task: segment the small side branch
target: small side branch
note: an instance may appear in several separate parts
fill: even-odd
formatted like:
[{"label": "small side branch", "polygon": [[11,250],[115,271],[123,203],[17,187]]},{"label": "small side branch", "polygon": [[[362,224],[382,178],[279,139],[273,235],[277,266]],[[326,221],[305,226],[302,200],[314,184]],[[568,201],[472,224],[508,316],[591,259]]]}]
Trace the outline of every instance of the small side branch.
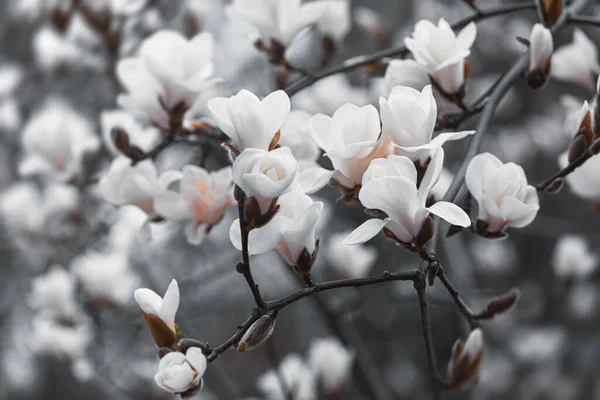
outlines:
[{"label": "small side branch", "polygon": [[468,306],[460,296],[459,292],[451,283],[448,279],[443,269],[440,264],[437,271],[437,276],[442,283],[444,285],[451,296],[453,298],[454,302],[461,313],[468,322],[471,329],[472,330],[480,326],[478,319],[477,321],[476,315]]},{"label": "small side branch", "polygon": [[590,158],[596,154],[590,149],[589,149],[577,158],[564,168],[558,172],[550,178],[541,183],[536,186],[537,191],[544,191],[553,185],[556,180],[564,178],[585,163]]}]

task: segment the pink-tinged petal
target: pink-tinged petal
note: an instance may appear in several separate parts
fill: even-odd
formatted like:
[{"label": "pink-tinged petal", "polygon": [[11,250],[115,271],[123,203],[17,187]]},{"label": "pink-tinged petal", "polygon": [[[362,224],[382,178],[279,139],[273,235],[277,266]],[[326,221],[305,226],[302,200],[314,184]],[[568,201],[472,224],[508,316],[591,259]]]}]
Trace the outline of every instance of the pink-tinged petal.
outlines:
[{"label": "pink-tinged petal", "polygon": [[330,171],[324,168],[317,166],[307,168],[301,171],[298,176],[298,181],[303,190],[307,194],[311,194],[315,193],[327,185],[333,176],[336,171]]},{"label": "pink-tinged petal", "polygon": [[195,347],[192,347],[187,350],[186,355],[187,360],[195,371],[196,371],[199,376],[203,376],[206,370],[207,366],[207,360],[206,358],[200,349]]},{"label": "pink-tinged petal", "polygon": [[355,245],[364,243],[368,241],[378,234],[385,226],[389,220],[387,219],[383,220],[374,218],[366,221],[349,234],[341,243],[343,245]]},{"label": "pink-tinged petal", "polygon": [[172,191],[167,191],[153,197],[153,207],[155,212],[166,219],[171,220],[180,220],[190,218],[191,214],[189,204],[181,195]]},{"label": "pink-tinged petal", "polygon": [[175,279],[173,279],[170,284],[163,298],[163,301],[159,316],[169,327],[174,330],[175,317],[177,310],[179,306],[180,296],[178,285]]},{"label": "pink-tinged petal", "polygon": [[466,212],[456,205],[449,202],[439,201],[427,209],[432,213],[445,220],[453,225],[459,225],[457,226],[467,227],[471,225],[471,221],[469,217]]},{"label": "pink-tinged petal", "polygon": [[150,314],[158,316],[162,306],[163,300],[158,294],[151,290],[146,288],[141,288],[134,291],[134,297],[139,306],[146,314]]}]

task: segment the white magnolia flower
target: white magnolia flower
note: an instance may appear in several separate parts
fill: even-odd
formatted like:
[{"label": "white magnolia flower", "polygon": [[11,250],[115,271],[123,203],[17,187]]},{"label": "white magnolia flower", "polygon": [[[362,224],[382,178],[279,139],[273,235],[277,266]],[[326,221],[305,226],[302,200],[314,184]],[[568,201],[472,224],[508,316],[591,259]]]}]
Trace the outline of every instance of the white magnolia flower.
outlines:
[{"label": "white magnolia flower", "polygon": [[437,105],[430,85],[426,85],[421,92],[405,86],[395,86],[387,99],[380,97],[380,111],[383,130],[389,135],[396,146],[394,150],[397,154],[405,155],[415,161],[419,160],[423,163],[429,158],[433,150],[442,146],[448,140],[458,140],[474,133],[474,131],[450,132],[441,133],[432,139],[437,117]]},{"label": "white magnolia flower", "polygon": [[573,42],[557,49],[552,57],[551,75],[556,79],[579,84],[593,90],[596,85],[596,78],[600,73],[600,64],[598,61],[598,51],[595,45],[585,34],[581,29],[575,28],[573,35]]},{"label": "white magnolia flower", "polygon": [[76,258],[73,262],[72,267],[72,271],[80,280],[85,290],[93,300],[100,302],[107,301],[117,305],[124,306],[128,304],[135,289],[139,284],[139,278],[130,268],[127,254],[124,253],[111,251],[102,253],[98,252],[88,252]]},{"label": "white magnolia flower", "polygon": [[405,38],[404,43],[417,62],[422,65],[428,74],[434,78],[447,93],[457,93],[463,85],[465,77],[465,70],[464,66],[465,60],[470,54],[470,48],[475,40],[477,31],[475,23],[471,22],[456,36],[450,25],[442,18],[436,27],[431,21],[423,20],[416,23],[412,38]]},{"label": "white magnolia flower", "polygon": [[102,137],[105,147],[115,156],[121,154],[115,146],[112,136],[113,129],[118,128],[124,130],[127,134],[131,145],[134,145],[144,151],[148,151],[152,149],[161,135],[160,131],[156,128],[151,126],[144,128],[128,113],[122,110],[116,109],[117,110],[103,111],[100,116],[100,123],[102,130]]},{"label": "white magnolia flower", "polygon": [[[277,203],[280,207],[271,221],[263,227],[251,230],[249,234],[249,251],[251,255],[262,254],[274,249],[288,265],[295,266],[304,250],[312,255],[316,248],[317,236],[316,228],[323,208],[323,203],[319,201],[315,202],[308,196],[298,187],[296,189],[280,196]],[[230,229],[230,238],[236,249],[241,250],[239,219],[234,221]]]},{"label": "white magnolia flower", "polygon": [[159,215],[170,220],[191,220],[186,229],[186,234],[190,243],[197,244],[201,243],[205,235],[216,223],[220,221],[228,207],[233,203],[232,190],[232,172],[231,167],[226,167],[212,173],[200,167],[189,165],[184,167],[180,185],[179,192],[167,191],[154,196],[154,208]]},{"label": "white magnolia flower", "polygon": [[483,153],[474,157],[469,164],[466,173],[465,182],[474,199],[479,204],[478,220],[483,221],[487,224],[485,231],[491,233],[498,233],[508,226],[517,227],[524,227],[533,221],[539,209],[539,201],[536,189],[528,183],[522,167],[513,163],[504,164],[495,156],[489,153]]},{"label": "white magnolia flower", "polygon": [[42,354],[48,354],[60,357],[68,357],[74,359],[81,358],[85,353],[86,348],[92,343],[93,335],[93,331],[90,322],[87,318],[78,318],[72,321],[68,324],[63,324],[58,320],[44,313],[39,313],[34,316],[32,320],[32,328],[28,342],[32,344],[32,349],[35,353]]},{"label": "white magnolia flower", "polygon": [[0,66],[0,98],[1,98],[13,95],[16,90],[23,80],[24,76],[24,71],[20,66],[11,64],[5,64]]},{"label": "white magnolia flower", "polygon": [[142,288],[135,290],[134,297],[143,313],[159,317],[176,335],[177,331],[175,321],[175,316],[179,307],[180,295],[177,282],[174,278],[169,285],[164,297],[160,297],[156,292],[146,288]]},{"label": "white magnolia flower", "polygon": [[598,266],[598,257],[590,251],[587,241],[583,236],[573,235],[563,235],[557,241],[553,256],[553,265],[556,275],[562,278],[573,278],[580,279],[585,278],[595,271]]},{"label": "white magnolia flower", "polygon": [[70,106],[60,101],[54,100],[47,103],[32,117],[24,128],[21,140],[24,152],[24,158],[19,166],[19,173],[25,176],[38,174],[49,177],[55,180],[67,181],[77,177],[81,174],[84,154],[94,151],[100,146],[100,142],[88,120],[76,112]]},{"label": "white magnolia flower", "polygon": [[37,64],[43,71],[53,71],[64,65],[71,65],[80,61],[83,57],[82,50],[51,27],[47,26],[42,26],[36,33],[33,39],[32,44],[34,56]]},{"label": "white magnolia flower", "polygon": [[337,233],[331,236],[324,249],[324,255],[328,261],[329,265],[345,278],[358,278],[365,277],[373,265],[377,258],[377,251],[375,248],[359,245],[349,247],[342,244],[342,241],[347,237],[350,232]]},{"label": "white magnolia flower", "polygon": [[[566,176],[566,181],[572,192],[574,192],[577,196],[595,201],[600,199],[600,176],[598,173],[600,166],[600,156],[593,156],[582,165]],[[568,164],[568,153],[566,152],[559,157],[558,163],[561,168],[565,168]]]},{"label": "white magnolia flower", "polygon": [[553,40],[551,30],[538,23],[533,26],[529,39],[530,43],[530,61],[527,79],[530,86],[535,89],[543,86],[547,81],[550,71],[552,54],[554,49],[553,46]]},{"label": "white magnolia flower", "polygon": [[152,123],[166,129],[170,128],[169,111],[178,114],[182,114],[194,105],[199,93],[213,83],[213,36],[209,33],[201,33],[188,40],[178,31],[162,30],[155,33],[144,41],[140,48],[138,57],[121,60],[117,66],[117,76],[128,93],[120,95],[117,100],[118,104],[142,121]]},{"label": "white magnolia flower", "polygon": [[[373,161],[363,177],[363,185],[359,195],[360,202],[367,208],[381,210],[389,216],[383,220],[375,218],[367,221],[357,228],[344,240],[342,244],[351,245],[367,242],[384,228],[388,229],[396,239],[405,244],[410,244],[418,237],[430,213],[434,214],[454,225],[468,227],[471,222],[467,214],[459,207],[452,203],[440,201],[426,208],[426,201],[432,188],[439,178],[443,163],[444,154],[442,149],[438,149],[434,154],[420,183],[417,184],[417,170],[414,164],[409,158],[402,156],[391,156],[387,159],[378,159]],[[422,246],[432,237],[426,237],[418,240],[425,242],[417,244]]]},{"label": "white magnolia flower", "polygon": [[413,88],[420,91],[431,82],[430,81],[428,74],[420,63],[414,60],[408,59],[404,60],[398,59],[392,59],[389,63],[386,69],[384,80],[389,94],[396,85],[405,86]]},{"label": "white magnolia flower", "polygon": [[[259,389],[265,396],[267,400],[289,400],[286,389],[291,389],[291,400],[314,400],[317,398],[316,393],[316,384],[315,373],[305,361],[298,355],[293,353],[285,356],[278,367],[278,371],[269,371],[258,378],[257,385]],[[285,382],[285,387],[281,386],[280,377]]]},{"label": "white magnolia flower", "polygon": [[354,360],[354,352],[344,347],[337,339],[332,338],[316,339],[311,345],[308,354],[309,364],[315,373],[319,376],[326,393],[335,393],[342,390],[344,386],[350,377],[351,373],[352,364]]},{"label": "white magnolia flower", "polygon": [[166,171],[159,175],[157,169],[152,160],[144,160],[132,166],[131,160],[123,156],[120,156],[114,159],[107,174],[103,177],[98,184],[98,190],[100,195],[111,204],[120,205],[132,204],[140,208],[152,217],[156,215],[154,208],[154,197],[159,194],[166,192],[169,185],[179,179],[181,175],[179,171]]},{"label": "white magnolia flower", "polygon": [[321,114],[314,115],[309,121],[310,132],[314,140],[330,159],[335,170],[334,178],[344,187],[351,189],[360,184],[363,174],[372,159],[387,156],[387,138],[383,137],[378,141],[381,130],[376,108],[371,105],[359,107],[349,103],[340,107],[331,117]]},{"label": "white magnolia flower", "polygon": [[262,101],[252,93],[246,90],[240,90],[238,94],[228,98],[220,97],[209,100],[207,105],[219,127],[231,139],[232,145],[239,152],[247,148],[256,148],[266,150],[274,148],[279,139],[279,131],[290,111],[290,101],[288,96],[284,91],[278,90],[265,97]]},{"label": "white magnolia flower", "polygon": [[32,279],[31,286],[31,291],[28,298],[28,304],[34,309],[54,317],[58,317],[71,318],[78,310],[76,299],[75,301],[76,277],[59,266],[53,266],[46,274],[38,276]]},{"label": "white magnolia flower", "polygon": [[309,87],[294,95],[292,99],[292,104],[295,108],[303,110],[313,114],[322,113],[326,115],[331,115],[342,106],[348,103],[348,99],[352,99],[353,104],[360,106],[366,105],[370,103],[369,93],[365,87],[353,86],[344,74],[336,74],[318,81]]},{"label": "white magnolia flower", "polygon": [[202,386],[202,377],[206,370],[207,366],[207,359],[199,348],[192,347],[187,350],[185,355],[179,352],[171,352],[162,357],[159,363],[159,370],[154,377],[156,384],[164,390],[174,393],[182,393],[190,390],[194,390]]}]

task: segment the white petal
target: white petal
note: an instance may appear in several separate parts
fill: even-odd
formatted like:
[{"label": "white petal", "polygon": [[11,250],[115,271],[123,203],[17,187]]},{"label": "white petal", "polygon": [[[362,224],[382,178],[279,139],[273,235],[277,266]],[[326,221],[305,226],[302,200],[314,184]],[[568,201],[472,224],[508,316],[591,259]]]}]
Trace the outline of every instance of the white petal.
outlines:
[{"label": "white petal", "polygon": [[192,347],[187,350],[186,355],[187,360],[197,373],[200,377],[204,375],[207,367],[207,360],[203,353],[201,349],[194,347]]},{"label": "white petal", "polygon": [[388,221],[388,219],[383,220],[374,218],[366,221],[349,234],[341,243],[344,245],[355,245],[367,242],[379,233],[385,226]]},{"label": "white petal", "polygon": [[336,171],[331,171],[321,167],[317,166],[311,167],[305,169],[300,172],[298,181],[303,190],[307,194],[311,194],[315,193],[328,184],[333,175]]},{"label": "white petal", "polygon": [[158,316],[162,305],[163,300],[158,294],[151,290],[146,288],[139,288],[134,293],[134,297],[139,306],[146,314],[150,314]]},{"label": "white petal", "polygon": [[180,296],[177,280],[173,279],[170,284],[164,296],[162,305],[159,316],[171,329],[174,329],[174,325],[175,317],[177,310],[179,306]]},{"label": "white petal", "polygon": [[466,212],[456,205],[452,203],[448,202],[441,201],[437,202],[428,208],[429,211],[450,223],[457,226],[467,227],[471,225],[471,221],[469,217]]},{"label": "white petal", "polygon": [[178,220],[190,218],[191,214],[189,204],[181,195],[172,191],[167,191],[154,196],[153,202],[153,210],[159,215],[169,220]]}]

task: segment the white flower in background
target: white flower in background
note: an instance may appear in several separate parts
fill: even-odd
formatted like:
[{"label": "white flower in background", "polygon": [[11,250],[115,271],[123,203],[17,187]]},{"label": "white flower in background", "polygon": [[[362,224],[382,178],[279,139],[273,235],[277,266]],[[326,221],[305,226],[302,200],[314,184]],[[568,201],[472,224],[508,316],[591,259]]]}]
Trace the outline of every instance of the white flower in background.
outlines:
[{"label": "white flower in background", "polygon": [[201,33],[188,40],[179,31],[161,30],[144,40],[140,48],[138,57],[130,58],[119,61],[116,71],[118,78],[128,93],[119,95],[117,103],[141,121],[152,123],[166,129],[170,128],[169,110],[180,115],[194,105],[199,93],[215,82],[213,75],[213,55],[214,47],[213,38],[210,33]]},{"label": "white flower in background", "polygon": [[551,59],[554,48],[553,47],[553,40],[551,31],[549,29],[538,23],[533,26],[529,39],[530,43],[530,58],[529,69],[527,75],[527,79],[529,86],[535,89],[540,88],[546,83],[550,73],[551,63]]},{"label": "white flower in background", "polygon": [[[598,174],[600,166],[600,156],[593,156],[582,165],[566,176],[566,181],[571,191],[581,198],[588,199],[595,201],[600,200],[600,174]],[[565,168],[568,164],[568,153],[566,152],[559,157],[558,163],[561,168]]]},{"label": "white flower in background", "polygon": [[239,152],[247,148],[255,148],[266,150],[274,148],[279,140],[279,131],[290,111],[290,101],[288,95],[282,90],[275,91],[267,96],[261,101],[257,96],[245,89],[228,98],[220,97],[209,100],[207,105],[219,127],[231,140],[231,145]]},{"label": "white flower in background", "polygon": [[0,129],[5,131],[14,132],[20,128],[22,124],[22,118],[20,108],[18,102],[13,98],[0,99]]},{"label": "white flower in background", "polygon": [[332,115],[340,107],[348,103],[348,99],[352,99],[352,103],[361,106],[369,104],[370,100],[368,90],[364,87],[353,86],[344,74],[336,74],[318,81],[309,87],[294,95],[292,99],[292,104],[295,109],[300,109],[308,112],[312,114],[321,113],[328,115]]},{"label": "white flower in background", "polygon": [[442,149],[438,149],[429,164],[421,182],[417,184],[417,171],[415,165],[409,158],[402,156],[391,156],[387,159],[374,160],[364,176],[362,189],[359,193],[359,199],[366,208],[381,210],[389,216],[383,220],[375,218],[367,221],[353,231],[342,243],[346,245],[351,245],[363,243],[369,240],[385,228],[394,235],[395,239],[405,244],[418,240],[417,245],[423,246],[431,239],[430,232],[423,233],[422,229],[426,227],[429,214],[432,213],[454,225],[466,227],[470,226],[471,222],[467,214],[459,207],[452,203],[440,201],[426,208],[426,202],[431,189],[438,180],[443,163],[444,154]]},{"label": "white flower in background", "polygon": [[154,379],[158,386],[167,391],[174,393],[182,393],[191,390],[196,390],[202,386],[202,377],[207,368],[207,359],[199,348],[192,347],[187,350],[185,355],[179,352],[171,352],[162,357],[159,363],[159,371],[155,374]]},{"label": "white flower in background", "polygon": [[553,78],[564,81],[579,84],[593,91],[596,86],[596,79],[600,72],[600,64],[598,61],[598,51],[595,45],[585,34],[581,29],[575,28],[573,35],[573,42],[557,49],[552,56],[552,61],[551,74]]},{"label": "white flower in background", "polygon": [[81,315],[69,324],[64,324],[54,318],[42,313],[38,313],[32,319],[32,328],[30,333],[29,342],[32,346],[32,350],[36,353],[53,355],[57,357],[68,357],[74,359],[82,357],[85,353],[86,348],[92,343],[93,335],[93,330],[88,318]]},{"label": "white flower in background", "polygon": [[24,76],[24,71],[20,66],[12,64],[5,64],[0,67],[0,99],[14,94],[18,87],[22,83]]},{"label": "white flower in background", "polygon": [[264,214],[269,210],[272,200],[293,189],[299,167],[297,162],[289,148],[285,147],[281,147],[272,151],[267,151],[260,149],[249,148],[243,151],[235,160],[233,164],[233,181],[244,191],[248,198],[253,198],[257,200],[261,213]]},{"label": "white flower in background", "polygon": [[128,304],[135,289],[139,284],[139,279],[137,275],[133,273],[130,267],[127,254],[119,252],[109,251],[111,252],[88,252],[76,258],[71,267],[73,274],[79,278],[85,290],[93,300],[99,302],[106,301],[119,306],[124,306]]},{"label": "white flower in background", "polygon": [[165,293],[164,297],[159,296],[156,292],[146,288],[142,288],[135,290],[134,297],[142,311],[146,315],[159,317],[165,325],[171,329],[174,334],[178,334],[175,323],[175,316],[179,306],[180,298],[180,294],[177,282],[174,278],[169,285]]},{"label": "white flower in background", "polygon": [[478,220],[486,224],[485,232],[494,234],[502,231],[505,227],[510,226],[519,228],[530,224],[534,219],[539,209],[539,201],[536,189],[528,183],[522,167],[513,163],[504,164],[495,156],[489,153],[483,153],[474,157],[470,162],[466,172],[465,182],[474,199],[478,204]]},{"label": "white flower in background", "polygon": [[[316,229],[323,207],[323,203],[319,201],[315,202],[308,196],[303,193],[301,189],[297,188],[279,197],[277,204],[281,206],[271,221],[263,227],[251,230],[249,234],[249,251],[251,255],[262,254],[274,249],[289,266],[296,266],[301,254],[305,251],[312,255],[316,248],[317,236]],[[230,229],[230,237],[232,244],[241,251],[241,243],[239,219],[236,219]]]},{"label": "white flower in background", "polygon": [[365,277],[373,265],[377,258],[377,251],[375,248],[359,245],[349,247],[342,244],[342,241],[349,235],[350,231],[333,234],[326,243],[324,250],[324,255],[327,260],[329,265],[339,273],[342,277],[352,279]]},{"label": "white flower in background", "polygon": [[563,235],[557,241],[553,256],[553,266],[556,275],[561,278],[569,278],[582,279],[587,277],[597,269],[598,265],[598,259],[596,255],[590,251],[588,244],[585,237],[577,235]]},{"label": "white flower in background", "polygon": [[446,193],[452,183],[454,176],[449,170],[444,167],[441,171],[439,178],[437,182],[431,189],[430,193],[434,201],[438,201],[442,199]]},{"label": "white flower in background", "polygon": [[[315,373],[305,361],[297,354],[293,353],[285,356],[282,360],[277,371],[271,370],[259,377],[257,383],[259,390],[263,393],[267,400],[290,400],[286,392],[286,389],[291,389],[291,400],[313,400],[317,398],[316,393],[316,380]],[[279,376],[285,382],[285,388],[281,384]]]},{"label": "white flower in background", "polygon": [[450,25],[442,18],[436,27],[432,22],[425,20],[418,21],[411,38],[405,38],[404,43],[417,62],[422,65],[428,74],[434,78],[447,93],[456,93],[460,91],[464,83],[465,77],[465,70],[464,66],[465,60],[470,54],[470,48],[475,41],[477,30],[475,23],[471,22],[456,36]]},{"label": "white flower in background", "polygon": [[409,59],[404,60],[398,59],[392,59],[389,63],[386,69],[384,80],[389,94],[395,86],[406,86],[420,91],[427,85],[430,83],[429,76],[422,66],[417,61]]},{"label": "white flower in background", "polygon": [[151,150],[160,137],[161,133],[157,128],[151,126],[144,128],[128,113],[122,110],[121,109],[103,111],[100,116],[100,123],[102,131],[102,137],[105,147],[115,156],[121,154],[115,146],[112,136],[112,130],[116,128],[123,129],[127,134],[131,145],[134,145],[144,151]]},{"label": "white flower in background", "polygon": [[568,342],[568,337],[563,327],[553,326],[548,327],[534,328],[525,328],[513,334],[508,347],[511,353],[521,362],[538,364],[556,361],[565,349]]},{"label": "white flower in background", "polygon": [[352,364],[354,360],[354,352],[344,347],[337,339],[331,338],[326,338],[322,339],[318,339],[312,342],[308,354],[309,364],[315,373],[319,376],[326,393],[336,393],[342,390],[350,377],[351,373]]},{"label": "white flower in background", "polygon": [[28,297],[28,304],[34,309],[54,317],[59,317],[70,318],[78,311],[77,303],[75,299],[76,277],[59,266],[53,266],[43,275],[38,276],[32,279],[31,284],[31,291]]},{"label": "white flower in background", "polygon": [[378,142],[381,130],[377,110],[371,105],[361,107],[348,103],[339,108],[331,117],[321,114],[314,115],[309,121],[310,132],[314,140],[330,159],[335,170],[334,179],[346,188],[351,189],[360,184],[364,172],[372,159],[387,156],[386,138],[384,137]]},{"label": "white flower in background", "polygon": [[179,192],[167,191],[154,196],[154,208],[157,214],[169,220],[191,220],[186,229],[186,234],[190,243],[197,244],[201,243],[204,237],[213,226],[220,221],[226,211],[233,202],[232,191],[232,170],[230,166],[211,172],[199,167],[188,165],[183,168]]},{"label": "white flower in background", "polygon": [[83,2],[85,6],[98,13],[107,12],[114,16],[123,17],[128,17],[140,12],[145,7],[148,0],[84,0]]},{"label": "white flower in background", "polygon": [[21,140],[24,152],[24,157],[19,166],[20,175],[28,176],[37,174],[49,177],[55,180],[68,181],[79,176],[82,171],[84,154],[94,151],[100,146],[100,142],[88,120],[76,112],[67,104],[57,100],[48,102],[32,116],[24,128]]},{"label": "white flower in background", "polygon": [[391,138],[396,146],[394,150],[397,154],[404,155],[415,161],[420,160],[423,164],[434,150],[440,147],[447,141],[458,140],[474,133],[474,131],[450,132],[441,133],[432,139],[437,117],[437,105],[433,95],[431,85],[426,85],[421,92],[405,86],[397,86],[393,88],[388,98],[380,97],[380,112],[383,129]]},{"label": "white flower in background", "polygon": [[74,64],[76,62],[81,60],[82,52],[76,45],[65,38],[59,33],[49,26],[44,26],[36,32],[32,42],[34,56],[37,64],[43,71],[52,71],[57,69],[61,66]]},{"label": "white flower in background", "polygon": [[154,217],[156,213],[154,209],[154,197],[159,194],[166,192],[170,184],[180,179],[181,175],[180,171],[166,171],[161,174],[159,174],[155,165],[151,160],[144,160],[132,166],[131,160],[123,156],[120,156],[114,159],[106,175],[104,175],[98,184],[98,193],[108,202],[115,205],[122,205],[131,204],[138,207],[147,213],[150,217]]}]

